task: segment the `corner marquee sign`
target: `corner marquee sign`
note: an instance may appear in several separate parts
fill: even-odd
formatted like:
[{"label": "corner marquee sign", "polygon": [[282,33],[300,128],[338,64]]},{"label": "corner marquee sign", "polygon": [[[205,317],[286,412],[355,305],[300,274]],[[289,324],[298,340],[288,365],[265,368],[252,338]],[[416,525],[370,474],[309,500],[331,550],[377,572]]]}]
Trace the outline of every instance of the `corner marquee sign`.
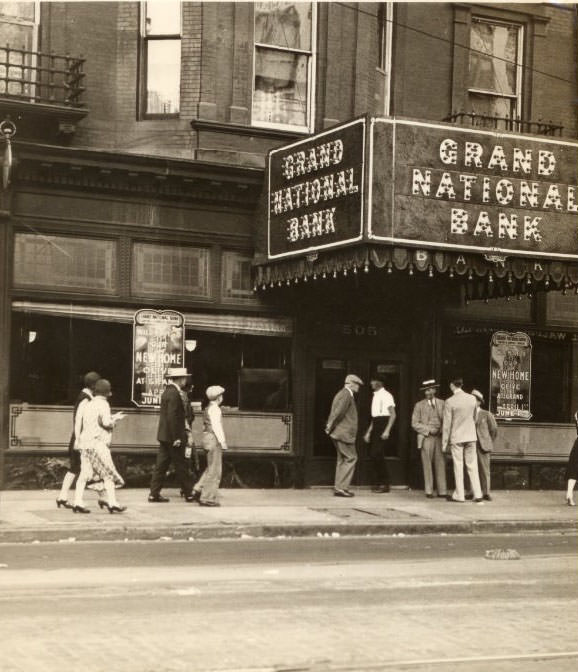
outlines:
[{"label": "corner marquee sign", "polygon": [[527,136],[406,120],[361,118],[269,153],[268,258],[273,259],[306,254],[363,240],[426,248],[436,248],[553,259],[578,259],[578,144],[551,138]]}]

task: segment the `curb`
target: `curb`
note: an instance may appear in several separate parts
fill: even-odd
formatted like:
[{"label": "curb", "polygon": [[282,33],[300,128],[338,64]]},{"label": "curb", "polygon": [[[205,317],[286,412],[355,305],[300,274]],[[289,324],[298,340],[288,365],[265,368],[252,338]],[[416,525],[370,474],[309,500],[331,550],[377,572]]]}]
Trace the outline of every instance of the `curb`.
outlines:
[{"label": "curb", "polygon": [[483,534],[510,534],[524,532],[578,532],[578,521],[560,520],[547,521],[541,520],[516,521],[480,521],[400,523],[341,525],[332,524],[288,525],[255,524],[226,526],[200,525],[159,526],[105,527],[93,529],[68,527],[64,528],[34,528],[0,529],[0,543],[66,542],[81,541],[104,541],[199,540],[214,540],[260,538],[295,538],[363,536],[391,536],[400,535],[411,536],[443,534],[448,535]]}]

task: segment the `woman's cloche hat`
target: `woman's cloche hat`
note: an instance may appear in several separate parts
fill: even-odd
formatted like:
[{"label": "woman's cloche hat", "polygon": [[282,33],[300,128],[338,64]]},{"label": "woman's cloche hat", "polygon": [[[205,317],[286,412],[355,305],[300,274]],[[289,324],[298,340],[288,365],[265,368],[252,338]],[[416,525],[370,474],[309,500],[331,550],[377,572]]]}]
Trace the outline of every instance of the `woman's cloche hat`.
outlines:
[{"label": "woman's cloche hat", "polygon": [[209,386],[206,390],[206,395],[209,400],[212,401],[216,400],[219,396],[225,392],[225,388],[221,386],[217,385],[212,385],[214,386]]}]

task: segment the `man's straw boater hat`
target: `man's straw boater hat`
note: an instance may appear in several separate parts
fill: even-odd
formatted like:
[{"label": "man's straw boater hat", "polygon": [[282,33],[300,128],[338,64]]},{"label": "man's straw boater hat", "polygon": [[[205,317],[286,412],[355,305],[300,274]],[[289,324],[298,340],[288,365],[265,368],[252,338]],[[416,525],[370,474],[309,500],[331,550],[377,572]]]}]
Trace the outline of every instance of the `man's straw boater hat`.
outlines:
[{"label": "man's straw boater hat", "polygon": [[436,389],[440,387],[440,386],[436,381],[435,379],[430,379],[428,380],[424,380],[421,385],[420,390],[420,391],[424,391],[428,389],[434,388]]}]

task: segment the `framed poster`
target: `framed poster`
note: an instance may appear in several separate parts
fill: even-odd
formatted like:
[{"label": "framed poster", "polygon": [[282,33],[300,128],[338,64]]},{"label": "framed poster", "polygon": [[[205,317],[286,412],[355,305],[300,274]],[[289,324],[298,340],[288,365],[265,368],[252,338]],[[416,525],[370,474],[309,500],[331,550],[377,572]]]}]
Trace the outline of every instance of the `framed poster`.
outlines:
[{"label": "framed poster", "polygon": [[532,416],[530,408],[531,388],[531,363],[532,347],[531,340],[528,334],[521,332],[513,332],[497,331],[492,334],[490,345],[490,410],[498,419],[507,420],[530,420]]},{"label": "framed poster", "polygon": [[181,313],[171,310],[160,311],[151,309],[143,309],[135,312],[133,326],[133,351],[132,402],[138,407],[159,407],[161,397],[165,384],[165,376],[168,368],[184,367],[184,318]]}]

